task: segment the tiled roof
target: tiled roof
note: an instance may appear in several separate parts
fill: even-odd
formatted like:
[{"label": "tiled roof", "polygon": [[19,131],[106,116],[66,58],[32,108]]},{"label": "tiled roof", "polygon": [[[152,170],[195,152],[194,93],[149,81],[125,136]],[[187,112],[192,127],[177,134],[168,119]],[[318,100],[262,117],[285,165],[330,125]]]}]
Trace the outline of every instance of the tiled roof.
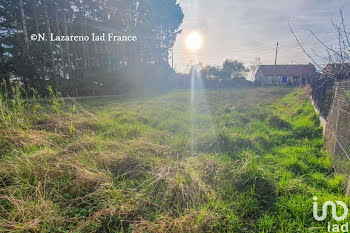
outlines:
[{"label": "tiled roof", "polygon": [[333,63],[335,64],[329,64],[324,68],[323,73],[327,76],[331,77],[348,78],[350,77],[350,65],[349,63],[337,64]]},{"label": "tiled roof", "polygon": [[262,72],[265,76],[308,76],[313,75],[317,72],[314,66],[310,64],[306,65],[261,65],[258,70],[258,71]]}]

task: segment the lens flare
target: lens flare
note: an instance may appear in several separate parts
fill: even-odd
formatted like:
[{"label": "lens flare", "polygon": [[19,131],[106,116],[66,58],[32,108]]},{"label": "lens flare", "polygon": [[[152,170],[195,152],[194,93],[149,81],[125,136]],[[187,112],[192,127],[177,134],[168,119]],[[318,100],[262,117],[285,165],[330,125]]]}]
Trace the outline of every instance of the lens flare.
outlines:
[{"label": "lens flare", "polygon": [[191,32],[188,36],[186,40],[186,44],[187,48],[193,52],[195,52],[201,49],[203,43],[203,39],[201,35],[197,32]]}]

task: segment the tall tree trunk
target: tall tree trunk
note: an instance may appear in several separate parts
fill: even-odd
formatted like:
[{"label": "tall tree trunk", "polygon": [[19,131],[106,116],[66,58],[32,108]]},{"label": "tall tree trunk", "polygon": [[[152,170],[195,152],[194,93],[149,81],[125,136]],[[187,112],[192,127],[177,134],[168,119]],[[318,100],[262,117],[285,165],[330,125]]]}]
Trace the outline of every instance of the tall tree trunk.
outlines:
[{"label": "tall tree trunk", "polygon": [[[33,61],[33,64],[35,64],[37,72],[38,71],[40,72],[36,74],[39,76],[40,80],[42,80],[42,74],[46,72],[46,70],[45,65],[41,65],[43,64],[46,64],[45,60],[45,56],[43,56],[43,54],[36,49],[39,47],[35,46],[36,50],[37,50],[35,55],[36,57],[35,61]],[[38,6],[36,2],[34,8],[35,23],[36,33],[39,34],[39,28],[38,17],[37,10]]]},{"label": "tall tree trunk", "polygon": [[39,27],[37,13],[37,6],[36,4],[34,8],[35,14],[35,18],[36,32],[38,35],[39,31]]},{"label": "tall tree trunk", "polygon": [[[95,64],[93,66],[95,71],[99,66],[99,61],[97,55],[98,57],[98,48],[97,44],[100,42],[95,41],[94,44],[94,56]],[[96,28],[95,26],[94,29],[94,33],[97,34],[96,31],[95,27]]]},{"label": "tall tree trunk", "polygon": [[[53,73],[55,84],[55,88],[58,89],[59,87],[59,80],[58,73],[56,76],[56,70],[55,61],[53,53],[51,40],[49,40],[49,48],[51,60],[52,75]],[[49,18],[47,11],[47,9],[45,6],[45,10],[46,24],[49,37],[51,33],[50,21]]]},{"label": "tall tree trunk", "polygon": [[[77,68],[78,56],[77,52],[78,52],[77,48],[76,43],[72,43],[73,58],[74,72],[74,79],[78,79],[78,73]],[[70,23],[70,31],[73,32],[73,26],[72,17],[74,16],[71,16]],[[72,80],[73,82],[73,78],[72,76]]]},{"label": "tall tree trunk", "polygon": [[29,42],[27,29],[26,20],[24,12],[23,1],[21,0],[19,0],[20,6],[21,16],[22,20],[22,24],[23,28],[24,38],[26,53],[30,52],[29,51]]},{"label": "tall tree trunk", "polygon": [[[67,41],[65,42],[66,48],[67,59],[68,67],[68,74],[70,86],[71,90],[73,87],[72,72],[71,55],[69,43],[69,41]],[[64,12],[63,17],[64,23],[63,21],[64,29],[64,34],[67,35],[68,35],[67,22],[67,20],[65,14]]]},{"label": "tall tree trunk", "polygon": [[[61,57],[62,69],[63,79],[64,81],[66,77],[65,68],[64,51],[64,47],[63,49],[62,43],[63,42],[59,41],[59,45],[61,52]],[[58,35],[61,36],[61,32],[58,18],[58,13],[56,9],[56,22]]]},{"label": "tall tree trunk", "polygon": [[[85,43],[83,40],[82,45],[83,50],[82,52],[83,66],[84,64],[83,71],[83,78],[86,79],[87,70],[87,66],[86,53]],[[81,27],[81,35],[84,36],[84,24],[83,20],[85,17],[85,12],[83,16],[81,19],[80,25]],[[81,13],[81,8],[80,11]]]},{"label": "tall tree trunk", "polygon": [[[89,50],[90,48],[90,41],[86,43],[86,57],[87,61],[86,59],[87,67],[87,72],[88,74],[91,69],[91,59]],[[89,35],[87,29],[87,20],[84,16],[84,35]]]},{"label": "tall tree trunk", "polygon": [[[30,61],[29,56],[29,42],[27,28],[26,22],[26,18],[24,12],[23,0],[19,0],[20,6],[21,17],[22,21],[22,25],[24,36],[24,44],[25,49],[24,53],[27,60],[28,63]],[[29,90],[29,86],[28,77],[24,75],[23,80],[26,92],[27,91]]]}]

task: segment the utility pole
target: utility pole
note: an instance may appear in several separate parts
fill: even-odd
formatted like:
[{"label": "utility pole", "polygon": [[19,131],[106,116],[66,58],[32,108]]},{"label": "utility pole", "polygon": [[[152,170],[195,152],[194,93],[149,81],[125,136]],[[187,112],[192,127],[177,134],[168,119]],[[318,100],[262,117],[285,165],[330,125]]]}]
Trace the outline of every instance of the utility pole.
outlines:
[{"label": "utility pole", "polygon": [[277,64],[277,59],[278,51],[279,43],[277,42],[276,50],[275,59],[275,67]]},{"label": "utility pole", "polygon": [[277,58],[278,54],[278,50],[279,44],[277,40],[276,50],[275,59],[274,74],[274,84],[276,84],[277,83],[276,74]]}]

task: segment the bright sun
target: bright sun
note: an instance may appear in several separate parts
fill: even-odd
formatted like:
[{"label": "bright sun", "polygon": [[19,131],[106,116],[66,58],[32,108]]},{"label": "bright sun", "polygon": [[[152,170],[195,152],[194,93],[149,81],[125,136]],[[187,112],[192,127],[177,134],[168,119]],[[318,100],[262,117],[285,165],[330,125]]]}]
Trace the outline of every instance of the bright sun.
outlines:
[{"label": "bright sun", "polygon": [[191,32],[188,36],[186,40],[186,45],[188,49],[194,52],[198,51],[202,46],[203,42],[202,36],[197,32]]}]

